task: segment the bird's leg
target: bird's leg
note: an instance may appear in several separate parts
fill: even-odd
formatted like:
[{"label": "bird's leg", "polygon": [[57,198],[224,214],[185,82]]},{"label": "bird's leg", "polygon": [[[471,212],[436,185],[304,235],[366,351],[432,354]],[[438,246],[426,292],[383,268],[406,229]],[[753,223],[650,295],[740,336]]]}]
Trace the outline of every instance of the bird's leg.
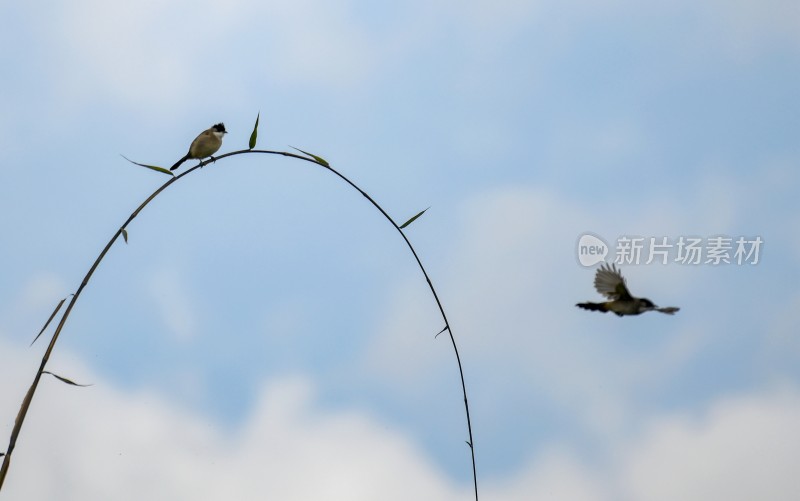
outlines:
[{"label": "bird's leg", "polygon": [[[211,156],[207,157],[211,159],[211,162],[216,162],[216,158],[214,156],[210,155]],[[202,168],[207,164],[204,164],[202,158],[200,161],[200,167]]]}]

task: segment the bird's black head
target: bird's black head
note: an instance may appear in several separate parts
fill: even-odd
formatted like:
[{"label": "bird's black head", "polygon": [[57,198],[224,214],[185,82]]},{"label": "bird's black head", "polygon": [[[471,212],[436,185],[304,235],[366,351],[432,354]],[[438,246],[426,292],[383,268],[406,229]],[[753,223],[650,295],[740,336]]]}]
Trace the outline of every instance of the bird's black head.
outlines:
[{"label": "bird's black head", "polygon": [[640,304],[646,308],[655,308],[655,304],[653,302],[646,298],[641,298],[640,300]]},{"label": "bird's black head", "polygon": [[213,129],[218,132],[223,133],[223,134],[228,132],[226,130],[224,124],[224,123],[218,123],[213,126]]}]

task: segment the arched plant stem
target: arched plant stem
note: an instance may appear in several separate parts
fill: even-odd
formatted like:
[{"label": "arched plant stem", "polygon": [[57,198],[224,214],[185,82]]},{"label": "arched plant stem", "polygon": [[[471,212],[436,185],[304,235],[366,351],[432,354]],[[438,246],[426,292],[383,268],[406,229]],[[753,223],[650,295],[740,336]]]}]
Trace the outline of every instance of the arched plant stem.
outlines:
[{"label": "arched plant stem", "polygon": [[310,162],[330,171],[366,198],[392,225],[400,234],[414,257],[418,266],[423,274],[440,311],[445,327],[441,332],[447,331],[451,341],[456,358],[460,377],[469,438],[467,443],[470,448],[475,499],[478,500],[477,472],[476,467],[474,444],[470,414],[463,368],[460,356],[451,327],[442,304],[429,276],[412,244],[401,228],[375,200],[349,179],[329,165],[316,159],[289,152],[249,149],[230,152],[219,156],[214,160],[206,160],[176,176],[171,178],[154,191],[137,209],[133,211],[124,223],[114,234],[95,260],[76,291],[72,296],[52,336],[33,381],[23,400],[14,425],[0,471],[0,490],[1,490],[9,468],[12,454],[35,393],[53,350],[64,326],[81,294],[101,262],[117,240],[126,230],[128,226],[149,203],[170,186],[183,177],[208,164],[231,156],[254,153],[286,156]]}]

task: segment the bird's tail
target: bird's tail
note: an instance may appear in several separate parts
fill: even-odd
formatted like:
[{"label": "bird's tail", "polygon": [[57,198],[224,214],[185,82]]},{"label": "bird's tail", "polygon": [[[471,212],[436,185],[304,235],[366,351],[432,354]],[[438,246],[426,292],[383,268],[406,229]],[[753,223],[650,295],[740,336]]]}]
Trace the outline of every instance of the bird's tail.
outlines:
[{"label": "bird's tail", "polygon": [[575,306],[591,311],[596,311],[607,312],[608,310],[605,303],[600,303],[587,302],[583,303],[579,303]]},{"label": "bird's tail", "polygon": [[680,308],[676,307],[658,307],[660,308],[655,308],[656,311],[667,314],[672,315],[676,312],[680,310]]},{"label": "bird's tail", "polygon": [[190,158],[190,154],[188,152],[186,155],[173,165],[170,169],[171,171],[176,169],[184,162]]}]

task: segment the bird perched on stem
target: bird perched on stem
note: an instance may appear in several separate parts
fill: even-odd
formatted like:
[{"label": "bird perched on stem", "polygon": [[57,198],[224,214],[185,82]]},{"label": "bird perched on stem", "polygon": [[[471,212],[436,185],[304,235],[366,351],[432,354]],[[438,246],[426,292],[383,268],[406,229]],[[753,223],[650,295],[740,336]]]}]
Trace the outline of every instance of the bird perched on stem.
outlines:
[{"label": "bird perched on stem", "polygon": [[202,159],[208,157],[214,160],[213,154],[217,152],[222,144],[222,138],[227,132],[223,123],[218,123],[198,135],[191,144],[188,153],[171,167],[170,170],[175,170],[185,161],[191,159]]},{"label": "bird perched on stem", "polygon": [[588,302],[575,304],[576,306],[591,311],[612,312],[619,316],[630,315],[638,315],[647,311],[657,311],[671,315],[680,310],[678,307],[657,307],[651,300],[644,298],[638,298],[631,295],[626,285],[626,281],[614,264],[605,263],[598,268],[595,276],[594,285],[599,293],[607,297],[609,301],[598,303]]}]

